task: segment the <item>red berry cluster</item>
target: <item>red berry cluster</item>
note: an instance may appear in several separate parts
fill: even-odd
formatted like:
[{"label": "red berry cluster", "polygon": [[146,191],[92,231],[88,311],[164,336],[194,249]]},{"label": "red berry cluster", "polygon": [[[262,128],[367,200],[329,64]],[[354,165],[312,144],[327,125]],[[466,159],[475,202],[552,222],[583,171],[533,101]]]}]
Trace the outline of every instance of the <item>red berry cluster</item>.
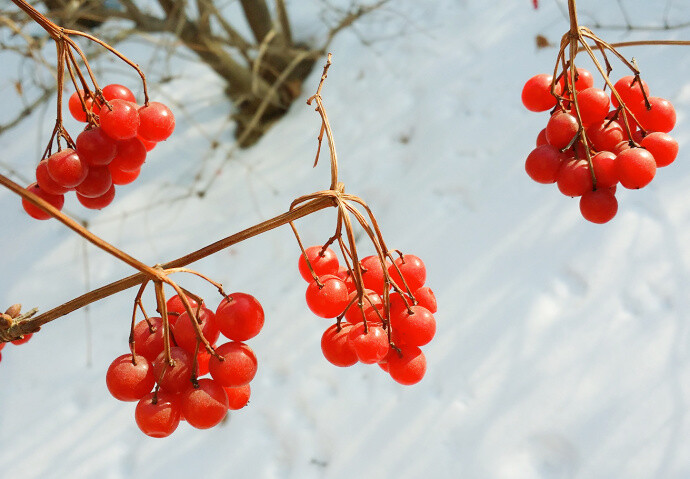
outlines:
[{"label": "red berry cluster", "polygon": [[[299,257],[298,268],[301,275],[309,284],[306,291],[306,301],[310,310],[321,318],[337,318],[337,322],[326,329],[322,337],[321,344],[323,354],[328,361],[339,367],[351,366],[357,363],[377,364],[396,381],[405,385],[415,384],[422,379],[426,371],[426,359],[420,347],[430,342],[435,335],[436,325],[434,314],[437,309],[435,296],[429,286],[424,286],[426,279],[426,270],[423,261],[414,255],[403,255],[387,266],[387,273],[395,286],[388,296],[388,305],[384,300],[385,276],[379,256],[368,256],[360,260],[363,293],[360,298],[352,272],[340,264],[337,255],[332,249],[319,246],[311,246]],[[318,280],[314,279],[309,264]]]},{"label": "red berry cluster", "polygon": [[[150,437],[166,437],[176,430],[181,420],[185,420],[194,428],[207,429],[219,424],[230,410],[240,409],[248,403],[250,395],[250,383],[257,371],[257,359],[251,348],[243,342],[258,334],[263,326],[264,314],[262,306],[253,296],[243,293],[233,293],[222,300],[214,312],[188,297],[196,318],[192,319],[186,311],[179,296],[173,296],[166,302],[170,329],[170,361],[166,360],[164,326],[161,318],[148,318],[137,323],[133,331],[133,349],[136,354],[129,353],[114,359],[106,374],[106,384],[112,396],[123,401],[138,401],[135,411],[135,420],[142,431]],[[206,351],[197,339],[196,329],[191,321],[197,321],[205,338],[215,349],[217,356]],[[221,334],[230,340],[216,347],[215,344]]]},{"label": "red berry cluster", "polygon": [[[75,120],[87,123],[86,127],[77,137],[73,148],[65,148],[43,159],[36,168],[36,182],[26,188],[59,209],[64,205],[64,194],[75,190],[78,201],[85,207],[91,209],[102,209],[113,201],[115,194],[115,185],[124,185],[133,182],[139,175],[147,154],[157,143],[166,139],[172,134],[175,126],[174,116],[168,107],[161,103],[152,102],[139,108],[132,92],[122,85],[112,84],[102,89],[103,101],[89,97],[84,98],[84,92],[76,92],[69,98],[68,107]],[[22,204],[27,213],[35,219],[47,220],[51,216],[23,199]],[[84,99],[88,113],[84,110],[80,97]]]},{"label": "red berry cluster", "polygon": [[[33,335],[33,333],[30,333],[25,335],[18,339],[11,341],[12,344],[17,345],[21,345],[29,341]],[[1,341],[0,346],[0,351],[2,351],[2,350],[7,343]],[[2,353],[0,352],[0,361],[2,361]]]},{"label": "red berry cluster", "polygon": [[[676,113],[670,101],[657,97],[650,97],[648,85],[637,76],[623,76],[613,86],[621,100],[612,92],[610,98],[604,90],[594,87],[592,73],[578,67],[574,89],[562,77],[555,85],[555,96],[551,94],[552,76],[545,74],[536,75],[527,81],[522,91],[522,102],[528,110],[537,112],[552,110],[546,126],[538,135],[535,149],[528,155],[525,165],[526,172],[534,181],[545,184],[556,183],[560,191],[567,196],[580,197],[580,210],[584,218],[595,223],[606,223],[614,217],[619,207],[615,195],[617,183],[628,189],[639,189],[649,184],[656,174],[656,169],[671,164],[678,154],[678,142],[668,134],[676,123]],[[576,110],[573,95],[578,103]]]}]

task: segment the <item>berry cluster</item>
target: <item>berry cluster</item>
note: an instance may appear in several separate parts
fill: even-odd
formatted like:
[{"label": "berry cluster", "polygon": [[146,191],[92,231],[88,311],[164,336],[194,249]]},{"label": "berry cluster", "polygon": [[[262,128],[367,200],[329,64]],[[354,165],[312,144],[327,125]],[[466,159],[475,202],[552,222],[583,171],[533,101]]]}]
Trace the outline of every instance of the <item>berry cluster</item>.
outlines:
[{"label": "berry cluster", "polygon": [[[401,255],[393,263],[387,262],[387,275],[378,256],[369,256],[359,260],[362,282],[359,289],[352,270],[340,265],[337,255],[332,249],[319,246],[311,246],[299,257],[298,268],[301,275],[309,284],[306,291],[306,302],[310,310],[321,318],[337,318],[337,322],[326,329],[322,337],[321,346],[323,354],[328,361],[339,367],[351,366],[357,363],[377,364],[396,381],[405,385],[411,385],[421,381],[426,371],[426,359],[420,347],[430,342],[435,335],[436,325],[434,314],[437,309],[435,297],[431,289],[425,285],[426,271],[423,261],[414,255]],[[390,281],[390,290],[386,286],[386,280]]]},{"label": "berry cluster", "polygon": [[[36,181],[26,188],[60,210],[64,204],[64,194],[75,190],[78,201],[85,207],[91,209],[102,209],[113,201],[115,194],[115,185],[124,185],[133,182],[139,175],[147,154],[157,143],[166,139],[172,134],[175,126],[174,116],[168,107],[155,101],[139,107],[132,92],[122,85],[112,84],[103,88],[102,95],[96,98],[82,92],[76,92],[69,98],[68,107],[75,120],[87,123],[85,129],[78,135],[74,144],[43,159],[36,168]],[[26,200],[22,200],[23,207],[30,216],[41,220],[51,218],[48,214]]]},{"label": "berry cluster", "polygon": [[676,115],[673,105],[666,99],[649,96],[649,87],[638,75],[621,77],[614,85],[610,98],[604,90],[594,87],[592,73],[577,67],[574,88],[570,83],[569,71],[554,83],[552,92],[552,76],[545,74],[536,75],[527,81],[522,91],[522,102],[528,110],[537,112],[552,110],[546,126],[538,135],[535,149],[528,155],[525,165],[526,172],[534,181],[546,184],[555,183],[565,196],[580,197],[580,210],[584,218],[595,223],[606,223],[614,217],[618,209],[618,202],[615,196],[617,184],[629,189],[639,189],[650,183],[655,176],[657,168],[667,166],[675,160],[678,152],[678,143],[669,133],[675,125]]},{"label": "berry cluster", "polygon": [[[165,325],[161,318],[147,318],[134,325],[130,352],[113,360],[106,374],[106,384],[112,396],[123,401],[138,401],[135,411],[135,420],[142,432],[152,437],[166,437],[176,430],[181,420],[185,420],[194,428],[207,429],[219,424],[230,410],[240,409],[248,403],[250,395],[250,383],[257,371],[257,359],[251,348],[243,342],[258,334],[263,326],[264,314],[262,306],[253,296],[243,293],[234,293],[222,299],[215,312],[187,297],[196,318],[190,318],[179,296],[173,296],[167,302],[170,347],[167,355]],[[203,348],[192,321],[196,321],[204,337],[215,350],[215,355]],[[221,334],[230,340],[216,347],[215,344]]]}]

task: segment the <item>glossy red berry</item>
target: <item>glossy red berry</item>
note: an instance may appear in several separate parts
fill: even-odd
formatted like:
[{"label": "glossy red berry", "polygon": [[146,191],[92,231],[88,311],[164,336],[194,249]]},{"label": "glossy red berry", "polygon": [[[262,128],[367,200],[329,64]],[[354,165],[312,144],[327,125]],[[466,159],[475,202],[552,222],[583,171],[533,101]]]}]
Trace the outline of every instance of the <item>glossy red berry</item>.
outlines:
[{"label": "glossy red berry", "polygon": [[158,438],[167,437],[175,431],[179,424],[181,416],[179,404],[176,395],[159,390],[156,394],[150,393],[143,397],[138,403],[135,409],[135,421],[142,432],[148,436]]},{"label": "glossy red berry", "polygon": [[135,348],[137,355],[143,356],[151,362],[153,362],[163,350],[164,346],[163,331],[163,323],[160,317],[150,317],[151,326],[146,320],[142,320],[137,323],[134,328],[134,334]]},{"label": "glossy red berry", "polygon": [[365,364],[371,364],[379,362],[385,357],[389,350],[389,341],[388,336],[381,326],[374,324],[367,324],[366,329],[363,322],[353,326],[348,334],[348,338],[359,361]]},{"label": "glossy red berry", "polygon": [[597,183],[596,184],[597,188],[608,188],[618,184],[618,174],[616,164],[616,154],[607,151],[603,151],[596,154],[591,157],[593,168]]},{"label": "glossy red berry", "polygon": [[405,385],[410,385],[420,382],[426,371],[426,359],[420,348],[416,346],[406,345],[399,346],[400,352],[392,348],[386,358],[389,373],[394,380],[399,383]]},{"label": "glossy red berry", "polygon": [[[643,101],[643,89],[645,95],[649,96],[649,88],[644,80],[636,81],[634,76],[624,76],[617,81],[614,85],[615,90],[616,90],[625,104],[630,108]],[[611,95],[611,101],[614,108],[619,107],[619,103],[613,92]]]},{"label": "glossy red berry", "polygon": [[[198,312],[198,318],[191,319],[186,311],[180,314],[172,328],[173,335],[178,346],[193,354],[196,349],[197,343],[197,336],[196,329],[191,321],[196,321],[201,330],[203,335],[211,345],[214,345],[220,334],[216,326],[213,312],[207,308],[202,306]],[[197,315],[197,309],[193,309],[192,311]]]},{"label": "glossy red berry", "polygon": [[89,198],[95,198],[103,195],[109,190],[112,185],[112,178],[109,170],[107,166],[90,166],[86,177],[75,189],[79,195]]},{"label": "glossy red berry", "polygon": [[[179,295],[174,295],[167,300],[166,305],[166,309],[168,313],[168,319],[171,325],[174,325],[179,315],[186,311],[183,303]],[[186,297],[187,300],[192,311],[196,310],[198,306],[198,302],[190,297]]]},{"label": "glossy red berry", "polygon": [[228,398],[228,409],[233,410],[238,410],[244,407],[248,404],[251,394],[251,389],[250,384],[245,384],[247,385],[236,387],[224,387],[226,394]]},{"label": "glossy red berry", "polygon": [[613,192],[609,188],[586,192],[580,199],[580,210],[584,218],[589,221],[594,223],[601,224],[608,222],[614,217],[618,209],[618,203]]},{"label": "glossy red berry", "polygon": [[158,142],[166,140],[172,133],[175,127],[175,119],[173,114],[167,106],[158,102],[152,102],[147,106],[142,106],[139,110],[140,125],[138,131],[139,136],[149,141]]},{"label": "glossy red berry", "polygon": [[246,341],[256,336],[262,329],[264,322],[264,311],[259,301],[249,294],[236,292],[230,295],[222,300],[216,310],[215,319],[215,323],[221,334],[230,339],[236,341]]},{"label": "glossy red berry", "polygon": [[339,367],[346,367],[351,366],[357,363],[358,359],[352,344],[348,339],[348,335],[352,328],[352,325],[343,323],[339,330],[337,324],[332,325],[323,333],[321,341],[321,347],[324,357],[332,364]]},{"label": "glossy red berry", "polygon": [[76,151],[79,157],[89,165],[98,166],[107,165],[112,161],[116,154],[117,149],[115,141],[104,133],[101,128],[84,129],[77,137],[76,142]]},{"label": "glossy red berry", "polygon": [[547,184],[554,183],[557,178],[557,174],[563,161],[564,156],[558,149],[547,144],[539,146],[530,153],[527,158],[525,164],[525,169],[530,178],[538,183]]},{"label": "glossy red berry", "polygon": [[652,132],[646,136],[640,141],[640,145],[651,153],[655,160],[657,167],[664,167],[670,165],[675,159],[678,153],[678,143],[674,138],[667,134],[662,132]]},{"label": "glossy red berry", "polygon": [[413,294],[419,305],[427,309],[432,313],[437,313],[437,303],[436,298],[432,290],[427,286],[425,286],[413,292]]},{"label": "glossy red berry", "polygon": [[650,183],[654,177],[656,172],[656,161],[650,152],[642,148],[632,148],[622,152],[617,156],[616,161],[617,169],[620,183],[626,188],[631,189],[638,189],[643,187]]},{"label": "glossy red berry", "polygon": [[69,188],[75,187],[83,181],[88,173],[88,166],[77,154],[73,149],[67,148],[51,155],[47,160],[48,173],[55,182],[64,187]]},{"label": "glossy red berry", "polygon": [[223,344],[216,348],[216,352],[225,359],[221,361],[213,355],[209,362],[209,371],[213,379],[223,386],[232,387],[238,387],[249,383],[255,377],[258,367],[258,363],[255,354],[249,346],[241,342],[233,342]]},{"label": "glossy red berry", "polygon": [[314,279],[308,266],[307,259],[308,259],[317,277],[328,274],[336,274],[339,269],[339,262],[335,252],[331,248],[327,248],[322,253],[322,246],[312,246],[305,249],[304,254],[299,255],[298,268],[300,275],[308,282],[312,282]]},{"label": "glossy red berry", "polygon": [[115,189],[112,184],[109,189],[102,195],[93,198],[84,196],[79,193],[76,194],[78,201],[85,207],[89,209],[101,209],[109,205],[114,200],[115,194]]},{"label": "glossy red berry", "polygon": [[580,196],[586,192],[593,189],[593,181],[587,160],[571,160],[564,163],[559,171],[557,178],[557,183],[559,191],[567,196],[575,197]]},{"label": "glossy red berry", "polygon": [[365,318],[369,322],[381,322],[385,314],[385,306],[380,295],[371,290],[365,289],[364,292],[366,295],[362,297],[362,304],[361,308],[356,298],[358,294],[356,290],[351,292],[348,297],[348,303],[352,302],[345,314],[345,319],[351,324],[355,324],[363,322]]},{"label": "glossy red berry", "polygon": [[395,259],[394,264],[388,267],[388,272],[392,280],[402,289],[405,289],[405,283],[411,292],[423,286],[426,280],[426,269],[422,260],[418,256],[407,254]]},{"label": "glossy red berry", "polygon": [[333,275],[325,275],[320,278],[321,286],[317,281],[313,281],[307,288],[305,296],[307,305],[311,311],[319,317],[328,318],[334,318],[343,312],[348,303],[348,294],[347,287],[341,279]]},{"label": "glossy red berry", "polygon": [[191,386],[180,395],[180,404],[182,414],[188,423],[192,426],[199,429],[208,429],[220,423],[227,414],[228,408],[228,397],[223,387],[214,380],[206,378],[198,379],[197,385]]},{"label": "glossy red berry", "polygon": [[[43,191],[35,182],[25,188],[32,193],[33,193],[49,203],[57,209],[61,210],[64,204],[64,195],[53,195]],[[24,209],[33,219],[44,220],[51,218],[50,214],[47,213],[27,200],[22,198],[22,205]]]},{"label": "glossy red berry", "polygon": [[557,111],[550,118],[546,127],[546,135],[548,143],[558,149],[562,149],[569,145],[572,142],[578,131],[578,123],[575,116],[567,112]]},{"label": "glossy red berry", "polygon": [[649,97],[650,109],[648,109],[644,106],[640,106],[637,112],[636,116],[640,122],[642,128],[649,132],[661,132],[668,133],[674,128],[676,121],[676,112],[671,102],[665,99],[657,97]]},{"label": "glossy red berry", "polygon": [[135,103],[121,99],[109,100],[110,109],[107,104],[101,108],[99,116],[100,120],[100,126],[105,134],[116,140],[122,140],[136,138],[139,122],[138,108]]},{"label": "glossy red berry", "polygon": [[[546,111],[552,109],[556,104],[556,99],[550,92],[552,80],[553,76],[546,74],[538,74],[528,80],[524,85],[521,96],[523,105],[530,111],[537,112]],[[557,93],[561,91],[559,88]]]},{"label": "glossy red berry", "polygon": [[138,401],[153,389],[155,382],[152,365],[145,357],[137,355],[134,363],[132,353],[120,356],[113,361],[109,367],[106,374],[106,385],[111,395],[115,398],[122,401]]},{"label": "glossy red berry", "polygon": [[54,181],[48,172],[47,161],[45,158],[37,165],[36,174],[37,183],[41,190],[52,195],[63,195],[71,190]]},{"label": "glossy red berry", "polygon": [[[87,122],[87,116],[77,92],[74,92],[70,97],[68,101],[68,108],[73,118],[80,122]],[[84,102],[88,111],[89,110],[96,115],[99,113],[100,107],[95,103],[91,97],[85,97]],[[80,91],[83,96],[83,90],[80,90]]]},{"label": "glossy red berry", "polygon": [[603,121],[606,117],[609,111],[610,101],[606,92],[598,88],[590,87],[578,93],[577,97],[583,126],[587,127],[592,124]]},{"label": "glossy red berry", "polygon": [[133,93],[126,87],[122,85],[118,84],[109,84],[102,89],[102,93],[104,98],[109,101],[112,100],[119,99],[131,102],[136,104],[136,99]]},{"label": "glossy red berry", "polygon": [[139,170],[146,160],[146,150],[141,141],[137,138],[131,138],[116,142],[117,150],[115,156],[110,163],[111,169],[116,169],[124,171],[132,171]]},{"label": "glossy red berry", "polygon": [[413,305],[408,309],[406,308],[391,314],[390,320],[393,333],[401,344],[408,344],[417,346],[421,346],[430,342],[434,337],[436,330],[436,322],[432,313],[424,307],[417,305]]},{"label": "glossy red berry", "polygon": [[[360,260],[360,264],[362,269],[362,278],[364,287],[372,290],[383,296],[385,280],[384,268],[381,263],[378,256],[371,255],[373,256],[368,256]],[[386,269],[391,265],[387,260],[385,266]]]},{"label": "glossy red berry", "polygon": [[125,171],[112,167],[112,165],[108,165],[109,170],[111,175],[112,181],[114,185],[124,185],[129,184],[136,180],[140,174],[141,170],[140,168],[136,170],[129,171]]},{"label": "glossy red berry", "polygon": [[170,353],[172,364],[167,361],[165,351],[161,352],[157,358],[153,361],[154,376],[161,389],[171,393],[178,393],[186,389],[191,382],[192,368],[192,360],[189,353],[181,347],[170,347]]},{"label": "glossy red berry", "polygon": [[615,121],[604,120],[589,126],[586,131],[587,137],[596,151],[613,151],[618,143],[627,139],[626,133],[621,125]]}]

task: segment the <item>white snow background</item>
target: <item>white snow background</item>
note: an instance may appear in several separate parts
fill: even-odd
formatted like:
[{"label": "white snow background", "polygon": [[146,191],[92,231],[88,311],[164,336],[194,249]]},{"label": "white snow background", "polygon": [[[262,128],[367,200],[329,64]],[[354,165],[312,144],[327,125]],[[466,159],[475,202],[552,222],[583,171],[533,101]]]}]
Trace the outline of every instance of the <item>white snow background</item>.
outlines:
[{"label": "white snow background", "polygon": [[[126,352],[134,289],[129,290],[50,323],[26,345],[4,347],[0,373],[0,478],[409,478],[525,479],[606,478],[690,478],[690,340],[688,287],[690,283],[690,167],[687,125],[690,108],[690,58],[687,47],[635,47],[622,50],[627,58],[635,57],[654,95],[670,99],[676,107],[680,157],[642,191],[619,190],[620,213],[607,226],[589,224],[580,217],[577,200],[563,197],[555,187],[533,184],[524,172],[524,160],[547,116],[524,111],[519,94],[527,77],[552,70],[556,49],[535,49],[537,32],[557,44],[568,26],[556,1],[547,1],[535,12],[527,0],[397,0],[338,35],[331,47],[335,59],[322,94],[336,137],[341,177],[348,191],[364,198],[376,213],[388,245],[422,257],[439,304],[437,337],[426,348],[428,376],[414,387],[399,386],[376,366],[334,367],[323,359],[318,341],[330,322],[311,315],[303,300],[306,285],[297,272],[298,247],[288,226],[252,239],[192,265],[232,290],[252,293],[266,310],[266,328],[249,343],[260,359],[250,404],[218,427],[200,432],[183,423],[171,437],[157,441],[141,434],[133,419],[134,404],[114,401],[105,388],[104,374],[112,359]],[[221,82],[205,67],[173,56],[168,64],[173,80],[151,87],[151,98],[176,104],[178,127],[174,136],[151,153],[138,182],[120,189],[113,205],[101,212],[85,213],[72,196],[65,208],[91,221],[93,231],[148,264],[168,261],[286,210],[293,198],[328,187],[329,179],[325,149],[318,167],[312,170],[320,119],[303,101],[315,91],[324,61],[320,59],[292,110],[256,146],[224,160],[233,138]],[[53,221],[39,222],[26,217],[13,193],[0,190],[0,306],[19,302],[45,310],[132,272]],[[0,161],[28,179],[53,126],[53,102],[0,139]],[[289,2],[297,36],[309,40],[323,34],[318,1]],[[325,210],[297,224],[307,245],[323,242],[332,234],[336,211]],[[624,25],[617,2],[580,1],[581,20]],[[633,24],[663,25],[665,2],[623,1]],[[600,29],[607,41],[687,37],[688,30],[634,31]],[[103,62],[97,71],[102,83],[123,82],[142,94],[135,77],[115,62]],[[166,200],[188,190],[203,161],[203,179],[216,178],[207,196],[166,204]],[[0,79],[3,109],[0,123],[18,108],[8,82],[18,66],[8,62]],[[122,44],[123,52],[144,66],[159,53],[142,41]],[[196,280],[178,277],[182,284],[218,304],[214,291]],[[688,10],[675,1],[668,12],[672,22],[688,21]],[[613,78],[628,73],[616,62]]]}]

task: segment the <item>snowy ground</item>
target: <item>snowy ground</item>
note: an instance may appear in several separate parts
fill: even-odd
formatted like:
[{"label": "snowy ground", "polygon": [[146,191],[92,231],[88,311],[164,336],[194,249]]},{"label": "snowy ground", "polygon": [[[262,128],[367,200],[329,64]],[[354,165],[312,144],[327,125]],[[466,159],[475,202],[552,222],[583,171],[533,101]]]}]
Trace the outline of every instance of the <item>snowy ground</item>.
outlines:
[{"label": "snowy ground", "polygon": [[[653,94],[673,100],[678,114],[679,158],[642,191],[619,191],[619,215],[607,226],[595,226],[581,219],[576,201],[528,180],[522,165],[546,116],[524,112],[518,99],[523,82],[533,74],[552,70],[555,50],[534,48],[537,32],[556,44],[568,25],[554,1],[545,1],[536,13],[527,1],[440,0],[433,2],[399,0],[338,37],[331,48],[335,60],[323,93],[341,161],[341,177],[349,191],[368,200],[380,222],[388,245],[423,257],[439,303],[437,338],[427,347],[428,376],[415,387],[400,387],[374,366],[337,369],[322,359],[318,341],[327,324],[310,314],[303,301],[305,285],[296,271],[298,248],[288,227],[273,231],[195,264],[195,268],[224,283],[229,291],[243,290],[260,298],[268,321],[262,334],[250,342],[261,362],[250,405],[213,430],[197,431],[183,424],[169,439],[153,440],[141,435],[133,420],[134,405],[112,400],[103,379],[110,360],[126,351],[133,290],[125,292],[48,325],[24,347],[5,347],[0,370],[0,478],[143,478],[147,477],[334,478],[467,478],[471,479],[690,478],[690,302],[686,289],[690,279],[690,170],[687,119],[690,108],[690,58],[683,47],[640,47],[623,51],[636,58]],[[171,65],[177,78],[154,92],[181,103],[177,135],[154,151],[138,184],[120,189],[114,206],[90,218],[95,232],[151,265],[168,260],[286,210],[293,198],[328,186],[327,162],[312,170],[319,117],[301,102],[254,148],[234,154],[205,198],[165,203],[188,187],[203,158],[205,179],[221,166],[231,139],[219,82],[201,67],[191,70],[181,63]],[[0,306],[18,302],[44,310],[131,272],[52,222],[29,221],[13,195],[0,191]],[[1,161],[28,177],[52,121],[50,112],[27,119],[23,128],[0,138]],[[298,225],[307,244],[322,242],[332,233],[333,212],[326,210]],[[623,24],[614,1],[602,12],[598,1],[581,1],[582,20]],[[625,2],[634,24],[662,24],[664,11],[639,0]],[[633,32],[601,30],[607,40],[687,37],[687,30]],[[687,21],[687,7],[669,10],[671,21]],[[319,67],[307,83],[304,99],[317,87]],[[309,36],[319,30],[303,19],[297,23]],[[199,282],[187,281],[184,286],[212,296]],[[223,146],[208,154],[209,140],[218,138]],[[133,213],[153,201],[164,205]],[[75,200],[66,208],[83,215]]]}]

